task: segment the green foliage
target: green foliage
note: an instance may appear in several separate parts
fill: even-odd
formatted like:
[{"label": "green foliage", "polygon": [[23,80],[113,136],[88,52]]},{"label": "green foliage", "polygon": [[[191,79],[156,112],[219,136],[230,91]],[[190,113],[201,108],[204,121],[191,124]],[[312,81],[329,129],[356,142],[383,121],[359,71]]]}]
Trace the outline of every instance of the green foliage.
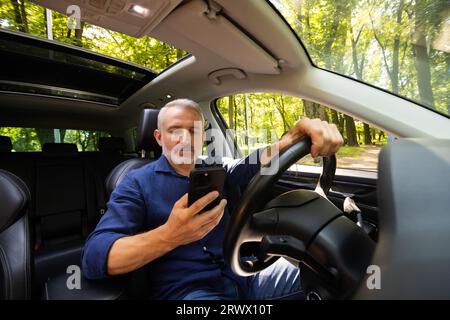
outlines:
[{"label": "green foliage", "polygon": [[[157,72],[164,70],[179,59],[186,55],[187,53],[155,39],[145,36],[139,39],[85,23],[82,23],[82,30],[69,30],[67,25],[68,17],[57,12],[52,11],[53,28],[52,28],[54,40],[78,46],[103,54],[141,65]],[[26,32],[41,37],[47,37],[45,10],[43,7],[24,0],[0,0],[0,27]],[[17,15],[13,4],[24,9],[24,14]]]},{"label": "green foliage", "polygon": [[300,37],[313,61],[317,66],[337,72],[374,85],[419,102],[428,108],[435,109],[443,114],[450,115],[450,60],[448,36],[449,30],[450,1],[445,0],[270,0],[283,15]]},{"label": "green foliage", "polygon": [[[229,97],[224,97],[217,100],[217,107],[227,124],[229,128],[234,130],[238,145],[243,153],[246,154],[257,148],[263,147],[280,139],[282,135],[292,127],[301,117],[306,115],[305,104],[310,103],[306,100],[291,96],[269,93],[253,93],[249,94],[241,94]],[[387,143],[386,134],[377,128],[369,127],[371,131],[370,141],[374,144],[383,144]],[[357,120],[354,121],[356,130],[355,135],[361,145],[364,140],[364,133],[363,122]],[[326,113],[331,114],[332,109],[326,106],[318,105],[325,109]],[[345,130],[343,134],[346,139],[348,134]],[[230,98],[232,101],[232,108],[230,108]],[[246,109],[247,111],[247,125],[246,122]]]},{"label": "green foliage", "polygon": [[98,151],[98,141],[100,137],[108,137],[111,135],[103,132],[82,130],[60,129],[36,128],[4,127],[0,127],[0,136],[6,136],[10,137],[13,145],[13,151],[18,152],[26,152],[41,151],[44,143],[51,143],[55,142],[68,143],[72,143],[76,144],[79,151]]},{"label": "green foliage", "polygon": [[11,138],[13,146],[13,151],[41,151],[41,145],[39,140],[37,136],[36,130],[33,128],[27,128],[5,127],[0,127],[0,136],[7,136]]}]

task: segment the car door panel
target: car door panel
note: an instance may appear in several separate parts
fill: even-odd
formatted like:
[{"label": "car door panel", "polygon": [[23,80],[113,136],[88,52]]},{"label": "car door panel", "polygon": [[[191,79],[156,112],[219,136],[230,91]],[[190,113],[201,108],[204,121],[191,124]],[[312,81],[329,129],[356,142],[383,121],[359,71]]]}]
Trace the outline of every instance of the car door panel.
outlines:
[{"label": "car door panel", "polygon": [[[359,179],[357,175],[348,176],[344,175],[336,175],[334,181],[333,185],[329,193],[328,197],[336,206],[342,210],[344,201],[347,196],[351,197],[362,211],[363,219],[377,226],[378,222],[378,211],[376,185],[376,173],[369,177],[363,173]],[[274,197],[288,191],[296,189],[302,189],[315,190],[320,173],[300,171],[295,172],[286,172],[274,187],[272,196]]]}]

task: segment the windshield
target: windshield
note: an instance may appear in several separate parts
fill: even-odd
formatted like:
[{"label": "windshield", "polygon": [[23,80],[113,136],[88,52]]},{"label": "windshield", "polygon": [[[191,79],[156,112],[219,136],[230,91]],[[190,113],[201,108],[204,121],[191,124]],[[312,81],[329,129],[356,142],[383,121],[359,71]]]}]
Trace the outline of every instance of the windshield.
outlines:
[{"label": "windshield", "polygon": [[299,37],[306,48],[314,64],[318,67],[338,73],[378,87],[400,96],[405,97],[449,117],[450,110],[450,1],[444,0],[269,0],[282,15]]},{"label": "windshield", "polygon": [[155,39],[145,36],[139,39],[92,25],[87,23],[81,22],[80,29],[69,29],[67,16],[57,12],[49,10],[51,22],[51,33],[47,28],[47,14],[45,8],[25,0],[0,0],[0,28],[24,32],[29,34],[46,38],[53,38],[53,40],[70,44],[115,58],[131,62],[150,69],[156,72],[160,72],[168,67],[183,57],[187,55],[187,52],[173,47]]}]

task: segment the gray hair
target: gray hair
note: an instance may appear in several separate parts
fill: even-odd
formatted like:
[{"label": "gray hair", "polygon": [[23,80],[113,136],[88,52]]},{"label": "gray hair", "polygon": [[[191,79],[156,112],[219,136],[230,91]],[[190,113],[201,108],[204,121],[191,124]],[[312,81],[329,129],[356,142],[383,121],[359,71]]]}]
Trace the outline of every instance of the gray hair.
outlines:
[{"label": "gray hair", "polygon": [[175,107],[179,107],[189,109],[195,112],[202,118],[202,122],[204,123],[204,117],[202,112],[201,109],[197,103],[192,100],[188,99],[177,99],[170,102],[169,102],[160,109],[157,120],[157,126],[158,130],[161,130],[162,122],[163,117],[165,112],[169,109]]}]

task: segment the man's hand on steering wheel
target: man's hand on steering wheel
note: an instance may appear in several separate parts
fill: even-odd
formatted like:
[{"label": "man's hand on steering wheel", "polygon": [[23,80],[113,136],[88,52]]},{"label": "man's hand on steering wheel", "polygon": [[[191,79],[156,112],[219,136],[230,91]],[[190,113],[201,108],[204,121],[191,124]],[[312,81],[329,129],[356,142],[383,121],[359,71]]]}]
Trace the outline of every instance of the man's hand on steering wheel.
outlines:
[{"label": "man's hand on steering wheel", "polygon": [[313,158],[320,156],[326,157],[335,154],[342,145],[343,145],[344,141],[342,136],[338,130],[335,124],[330,124],[319,119],[310,119],[304,116],[301,120],[297,121],[295,125],[285,134],[279,142],[279,150],[281,150],[306,136],[310,137],[312,142],[311,151],[311,155]]}]

